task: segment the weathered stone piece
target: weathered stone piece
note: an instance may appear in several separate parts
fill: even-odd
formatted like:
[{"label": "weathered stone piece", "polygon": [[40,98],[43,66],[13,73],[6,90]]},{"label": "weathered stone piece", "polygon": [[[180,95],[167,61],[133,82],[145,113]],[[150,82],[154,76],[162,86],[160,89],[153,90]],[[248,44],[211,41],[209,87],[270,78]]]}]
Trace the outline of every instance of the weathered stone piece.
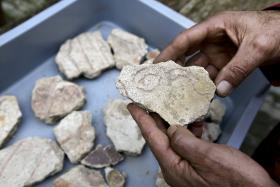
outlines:
[{"label": "weathered stone piece", "polygon": [[32,108],[36,116],[43,121],[47,123],[53,123],[59,119],[63,117],[73,111],[79,109],[84,105],[85,101],[85,94],[82,87],[78,85],[64,80],[59,76],[49,77],[43,78],[37,81],[34,88],[32,92]]},{"label": "weathered stone piece", "polygon": [[169,61],[156,64],[147,64],[127,66],[123,68],[116,84],[117,87],[122,95],[127,97],[148,110],[158,113],[161,117],[171,125],[185,125],[205,117],[208,111],[210,102],[214,95],[216,87],[210,78],[208,72],[202,67],[195,66],[183,67],[172,61]]},{"label": "weathered stone piece", "polygon": [[164,178],[163,177],[162,171],[160,169],[157,175],[156,182],[156,186],[159,187],[170,187],[166,182]]},{"label": "weathered stone piece", "polygon": [[107,182],[109,186],[110,187],[124,187],[125,183],[126,176],[124,174],[117,170],[113,168],[109,167],[108,167],[106,168],[105,169],[105,177]]},{"label": "weathered stone piece", "polygon": [[106,127],[106,134],[111,140],[115,147],[117,151],[124,152],[131,155],[137,155],[141,153],[143,148],[145,144],[145,141],[138,126],[132,117],[127,109],[127,105],[131,101],[127,100],[116,99],[108,103],[104,110],[104,119]]},{"label": "weathered stone piece", "polygon": [[60,71],[69,79],[77,78],[81,75],[91,79],[96,77],[100,75],[103,70],[113,67],[115,64],[111,50],[108,44],[103,38],[99,30],[94,32],[87,32],[83,33],[72,39],[67,40],[61,47],[55,59],[55,61],[58,66]]},{"label": "weathered stone piece", "polygon": [[93,168],[100,168],[107,167],[111,165],[115,165],[122,161],[124,158],[121,154],[116,151],[113,146],[109,145],[105,146],[99,144],[96,148],[87,155],[81,162],[84,165]]},{"label": "weathered stone piece", "polygon": [[68,115],[60,121],[60,122],[54,129],[54,133],[58,142],[60,146],[64,151],[72,163],[76,163],[81,160],[81,158],[91,150],[94,144],[95,134],[95,130],[93,126],[92,125],[92,116],[90,112],[86,111],[74,111]]},{"label": "weathered stone piece", "polygon": [[45,178],[58,172],[63,168],[64,153],[58,146],[55,142],[49,139],[34,137],[24,139],[0,151],[0,186],[7,187],[14,187],[31,186],[45,179]]},{"label": "weathered stone piece", "polygon": [[81,165],[78,165],[56,179],[53,184],[53,187],[108,187],[103,177],[100,172],[93,169],[89,169]]},{"label": "weathered stone piece", "polygon": [[154,59],[160,54],[160,51],[157,49],[156,49],[149,51],[146,55],[146,60],[142,63],[145,64],[153,64]]},{"label": "weathered stone piece", "polygon": [[148,47],[143,38],[141,38],[131,33],[124,31],[120,29],[113,29],[111,33],[108,38],[108,42],[112,48],[114,53],[114,59],[116,63],[116,67],[121,70],[124,66],[134,64],[140,64],[141,61],[147,52]]},{"label": "weathered stone piece", "polygon": [[216,141],[221,133],[221,129],[219,124],[210,122],[209,123],[205,123],[203,127],[203,131],[202,136],[201,138],[207,141],[212,142]]},{"label": "weathered stone piece", "polygon": [[225,108],[224,104],[219,101],[219,99],[213,99],[213,100],[210,104],[209,111],[207,116],[209,117],[212,122],[219,123],[222,121],[223,117],[225,114],[226,109]]},{"label": "weathered stone piece", "polygon": [[0,148],[15,132],[17,128],[17,124],[18,124],[22,116],[16,97],[12,96],[0,96]]}]

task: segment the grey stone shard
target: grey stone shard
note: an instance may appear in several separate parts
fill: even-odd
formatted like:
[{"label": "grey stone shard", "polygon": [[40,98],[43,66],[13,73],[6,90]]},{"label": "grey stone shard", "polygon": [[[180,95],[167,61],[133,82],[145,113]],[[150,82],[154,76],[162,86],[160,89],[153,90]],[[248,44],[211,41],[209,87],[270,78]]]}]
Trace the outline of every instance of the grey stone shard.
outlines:
[{"label": "grey stone shard", "polygon": [[84,105],[85,101],[85,94],[82,87],[78,85],[64,80],[59,76],[49,77],[43,78],[37,81],[33,89],[32,94],[32,108],[36,116],[43,121],[50,124],[54,122],[68,114],[73,111],[79,109]]},{"label": "grey stone shard", "polygon": [[111,145],[103,146],[99,144],[96,148],[87,155],[81,162],[84,165],[93,168],[100,168],[107,167],[111,165],[115,165],[122,161],[124,158],[121,154],[116,151]]},{"label": "grey stone shard", "polygon": [[214,95],[216,87],[210,78],[208,72],[202,67],[195,66],[183,67],[172,61],[169,61],[156,64],[147,64],[127,66],[123,68],[117,81],[116,86],[122,95],[127,97],[147,110],[158,113],[161,117],[171,125],[185,125],[205,117],[208,111],[210,102]]},{"label": "grey stone shard", "polygon": [[131,155],[137,155],[141,153],[143,148],[145,144],[145,141],[138,126],[132,117],[127,109],[127,105],[131,101],[127,100],[116,99],[108,103],[104,110],[104,119],[106,127],[106,134],[111,140],[115,147],[117,151],[124,152]]},{"label": "grey stone shard", "polygon": [[205,123],[203,127],[203,131],[202,136],[201,138],[207,141],[212,142],[216,141],[221,133],[221,129],[219,124],[215,123],[211,122],[213,123]]},{"label": "grey stone shard", "polygon": [[12,96],[0,96],[0,148],[15,132],[17,128],[17,124],[18,124],[22,116],[16,97]]},{"label": "grey stone shard", "polygon": [[117,170],[113,168],[109,167],[105,168],[105,177],[107,182],[109,186],[110,187],[123,187],[125,185],[125,181],[126,177],[124,174]]},{"label": "grey stone shard", "polygon": [[55,142],[49,139],[35,137],[31,137],[22,140],[0,151],[0,186],[7,187],[14,187],[31,186],[43,180],[47,177],[56,173],[62,170],[63,166],[64,154],[62,150],[58,146]]},{"label": "grey stone shard", "polygon": [[213,100],[210,104],[208,115],[208,116],[212,122],[219,123],[222,121],[224,115],[226,110],[224,104],[220,101],[217,99],[213,99]]},{"label": "grey stone shard", "polygon": [[114,58],[116,63],[116,67],[121,70],[124,66],[134,64],[140,64],[141,61],[147,52],[148,47],[143,38],[141,38],[131,33],[124,31],[120,29],[113,29],[111,33],[108,38],[108,42],[112,48],[114,53]]},{"label": "grey stone shard", "polygon": [[168,185],[163,177],[163,175],[161,171],[160,169],[157,175],[156,182],[156,186],[159,187],[170,187],[170,185]]},{"label": "grey stone shard", "polygon": [[94,144],[95,136],[95,130],[93,126],[92,125],[92,116],[90,112],[86,111],[74,111],[68,115],[60,121],[60,122],[54,129],[54,133],[58,142],[60,146],[64,151],[72,163],[76,163],[81,160],[81,158],[91,150]]},{"label": "grey stone shard", "polygon": [[108,187],[103,177],[99,171],[93,169],[89,169],[81,165],[78,165],[56,179],[53,184],[53,187]]},{"label": "grey stone shard", "polygon": [[96,77],[100,75],[103,70],[113,67],[115,64],[111,50],[108,44],[103,38],[99,30],[94,32],[87,32],[83,33],[72,39],[67,40],[61,47],[55,59],[55,61],[59,68],[62,73],[69,79],[77,78],[81,75],[91,79]]}]

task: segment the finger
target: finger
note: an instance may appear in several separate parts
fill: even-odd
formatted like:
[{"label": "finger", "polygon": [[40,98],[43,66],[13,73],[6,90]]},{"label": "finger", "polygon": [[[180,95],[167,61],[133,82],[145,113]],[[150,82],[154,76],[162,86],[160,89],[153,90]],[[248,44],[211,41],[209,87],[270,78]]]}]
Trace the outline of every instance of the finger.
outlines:
[{"label": "finger", "polygon": [[175,61],[181,56],[191,49],[196,51],[200,43],[206,38],[207,34],[207,24],[203,23],[196,25],[178,35],[160,54],[155,60],[155,62],[161,62],[169,60],[173,60]]},{"label": "finger", "polygon": [[264,60],[266,56],[266,52],[265,54],[266,49],[260,49],[260,47],[256,47],[256,43],[255,45],[250,44],[248,41],[244,40],[244,41],[239,48],[236,54],[226,66],[224,66],[217,76],[215,82],[217,86],[217,94],[221,96],[225,96],[229,95],[232,91],[234,87],[236,87],[255,69],[260,65],[261,65]]},{"label": "finger", "polygon": [[167,129],[169,126],[169,124],[165,121],[156,113],[152,112],[151,114],[150,112],[150,115],[154,120],[156,122],[157,126],[160,130],[166,134],[167,130]]},{"label": "finger", "polygon": [[134,104],[128,104],[128,109],[134,119],[138,125],[141,131],[143,136],[150,147],[156,158],[159,162],[162,167],[166,167],[166,165],[179,163],[178,162],[180,161],[180,157],[170,148],[169,140],[166,134],[165,134],[158,128],[154,119],[141,108]]},{"label": "finger", "polygon": [[196,54],[189,59],[186,63],[187,66],[194,66],[192,65],[200,66],[206,68],[209,62],[209,60],[207,56],[203,53],[200,52]]},{"label": "finger", "polygon": [[209,74],[210,77],[213,81],[215,79],[218,73],[218,69],[213,65],[209,65],[205,68],[206,70]]},{"label": "finger", "polygon": [[196,138],[189,130],[181,126],[172,126],[168,128],[167,133],[170,140],[170,144],[173,150],[179,155],[183,158],[192,163],[198,163],[202,160],[204,160],[207,156],[208,152],[211,147],[209,143],[200,139]]},{"label": "finger", "polygon": [[196,137],[201,138],[203,132],[203,128],[204,122],[195,122],[193,123],[188,125],[188,128]]}]

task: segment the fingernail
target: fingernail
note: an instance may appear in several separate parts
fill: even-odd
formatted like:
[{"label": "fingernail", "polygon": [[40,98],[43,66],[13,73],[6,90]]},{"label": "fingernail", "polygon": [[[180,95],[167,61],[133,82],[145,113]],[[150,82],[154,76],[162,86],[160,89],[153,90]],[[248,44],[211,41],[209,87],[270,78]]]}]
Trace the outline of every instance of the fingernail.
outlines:
[{"label": "fingernail", "polygon": [[171,137],[178,127],[177,125],[172,125],[167,129],[167,133],[169,137]]},{"label": "fingernail", "polygon": [[233,86],[227,81],[224,80],[220,82],[217,87],[217,94],[224,97],[229,95],[232,91],[233,90]]}]

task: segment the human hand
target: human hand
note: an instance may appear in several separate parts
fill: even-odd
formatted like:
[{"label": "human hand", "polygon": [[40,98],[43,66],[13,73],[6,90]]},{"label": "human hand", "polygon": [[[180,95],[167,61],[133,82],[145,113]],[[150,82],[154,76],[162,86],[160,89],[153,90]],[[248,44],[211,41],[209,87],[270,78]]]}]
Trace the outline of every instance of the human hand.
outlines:
[{"label": "human hand", "polygon": [[[217,87],[217,94],[221,96],[226,96],[230,94],[234,87],[238,86],[253,70],[262,65],[271,63],[280,58],[280,33],[280,11],[245,11],[235,12],[233,11],[220,13],[189,29],[177,36],[161,53],[155,60],[155,63],[170,60],[174,60],[183,65],[196,65],[203,66],[209,73],[210,77],[214,80]],[[191,55],[198,51],[190,60],[186,61],[186,56]]]},{"label": "human hand", "polygon": [[146,113],[143,109],[134,104],[129,104],[128,109],[138,125],[145,139],[159,163],[163,173],[163,176],[169,185],[179,187],[230,187],[274,187],[278,186],[269,176],[264,169],[246,155],[237,150],[224,145],[220,145],[206,142],[195,137],[192,133],[182,126],[171,126],[166,130],[164,122],[159,116],[154,114],[150,115]]}]

